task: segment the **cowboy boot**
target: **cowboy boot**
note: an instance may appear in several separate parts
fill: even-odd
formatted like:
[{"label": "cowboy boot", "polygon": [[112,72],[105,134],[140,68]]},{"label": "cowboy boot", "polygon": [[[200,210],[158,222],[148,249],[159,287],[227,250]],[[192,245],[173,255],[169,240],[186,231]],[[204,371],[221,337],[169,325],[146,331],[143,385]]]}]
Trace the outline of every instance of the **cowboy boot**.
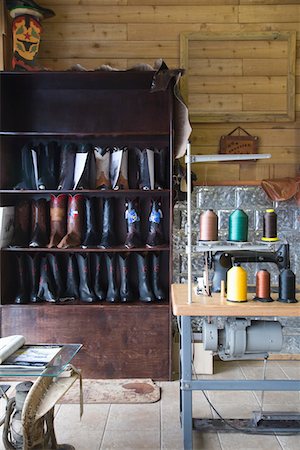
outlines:
[{"label": "cowboy boot", "polygon": [[131,287],[129,281],[130,257],[130,253],[120,253],[118,256],[119,261],[120,277],[120,296],[121,302],[125,302],[132,301],[133,297],[133,295]]},{"label": "cowboy boot", "polygon": [[139,297],[141,301],[147,302],[151,302],[155,300],[155,297],[150,286],[149,278],[148,253],[137,253],[136,256],[137,260],[138,276],[138,283]]},{"label": "cowboy boot", "polygon": [[106,301],[111,303],[118,302],[120,297],[119,290],[117,284],[116,258],[116,255],[113,253],[106,253],[105,256],[106,260],[107,276],[108,287],[106,297]]},{"label": "cowboy boot", "polygon": [[61,149],[60,158],[60,164],[59,179],[58,190],[73,190],[74,180],[75,159],[76,157],[76,148],[75,144],[71,143],[64,143]]},{"label": "cowboy boot", "polygon": [[155,247],[164,244],[164,240],[162,226],[162,218],[163,216],[161,208],[161,204],[160,200],[152,200],[152,205],[151,212],[149,218],[149,232],[146,243],[147,247]]},{"label": "cowboy boot", "polygon": [[102,287],[102,279],[101,275],[103,271],[102,268],[101,259],[102,261],[102,255],[98,253],[94,253],[93,256],[93,268],[92,273],[94,276],[94,281],[93,285],[94,287],[94,291],[96,295],[98,300],[102,301],[106,299],[106,294],[103,288]]},{"label": "cowboy boot", "polygon": [[61,274],[62,273],[58,258],[58,255],[50,254],[47,255],[47,256],[54,283],[55,292],[56,296],[56,301],[61,299],[63,292],[63,282]]},{"label": "cowboy boot", "polygon": [[95,156],[91,144],[85,143],[79,144],[76,154],[75,164],[74,179],[74,185],[73,189],[76,190],[90,189],[94,189],[95,185],[96,177],[96,169]]},{"label": "cowboy boot", "polygon": [[38,297],[39,284],[40,276],[40,255],[38,254],[27,254],[28,273],[29,275],[29,283],[30,287],[29,292],[29,301],[33,303],[39,302]]},{"label": "cowboy boot", "polygon": [[151,256],[152,256],[152,270],[151,274],[152,280],[152,284],[153,292],[157,300],[162,301],[166,299],[166,296],[161,286],[160,281],[160,272],[161,268],[160,263],[160,255],[159,253],[155,253],[153,252]]},{"label": "cowboy boot", "polygon": [[114,218],[113,199],[109,198],[105,198],[104,200],[103,207],[103,219],[102,236],[101,241],[98,247],[103,248],[108,248],[114,246],[116,242],[114,230]]},{"label": "cowboy boot", "polygon": [[96,301],[97,297],[93,291],[91,284],[91,272],[89,267],[89,263],[88,254],[84,254],[76,253],[78,267],[79,277],[79,299],[82,301],[91,303]]},{"label": "cowboy boot", "polygon": [[139,201],[137,197],[136,199],[132,200],[127,200],[126,203],[127,208],[125,214],[125,218],[127,222],[127,236],[125,241],[125,245],[127,248],[142,247],[141,238],[140,221],[139,212]]},{"label": "cowboy boot", "polygon": [[44,198],[36,200],[32,200],[32,237],[28,247],[45,247],[48,241],[47,225],[48,221],[47,210],[47,202]]},{"label": "cowboy boot", "polygon": [[100,239],[100,234],[97,230],[95,212],[95,205],[94,198],[85,198],[85,231],[84,238],[83,242],[81,246],[84,248],[95,247],[99,243]]},{"label": "cowboy boot", "polygon": [[12,241],[9,246],[12,247],[27,247],[29,243],[30,233],[30,218],[31,206],[28,200],[24,200],[20,202],[15,206],[14,223],[14,233]]},{"label": "cowboy boot", "polygon": [[43,256],[41,259],[40,273],[40,277],[38,295],[38,300],[55,303],[57,298],[56,293],[55,285],[52,273],[49,262],[47,256]]},{"label": "cowboy boot", "polygon": [[155,189],[162,189],[166,188],[167,184],[166,167],[166,158],[167,154],[166,149],[155,149],[154,153],[155,173]]},{"label": "cowboy boot", "polygon": [[154,189],[154,151],[151,149],[137,149],[138,163],[138,181],[139,189],[147,190]]},{"label": "cowboy boot", "polygon": [[123,189],[129,189],[128,182],[128,150],[126,147],[122,148],[117,147],[113,147],[111,152],[110,171],[110,178],[112,187],[114,190]]},{"label": "cowboy boot", "polygon": [[37,190],[37,179],[35,171],[34,156],[33,156],[35,151],[30,144],[27,144],[22,147],[21,154],[21,181],[13,188],[19,190]]},{"label": "cowboy boot", "polygon": [[58,166],[57,155],[57,147],[55,142],[44,143],[39,143],[37,150],[37,156],[38,178],[38,190],[50,189],[56,189],[57,185],[57,170]]},{"label": "cowboy boot", "polygon": [[111,185],[109,176],[110,164],[110,148],[102,148],[98,146],[94,146],[94,151],[96,167],[96,189],[99,189],[103,190],[107,189],[111,189]]},{"label": "cowboy boot", "polygon": [[53,194],[51,194],[50,201],[50,241],[47,247],[50,248],[57,247],[58,243],[62,240],[66,233],[66,216],[67,198],[67,194],[60,194],[56,196]]},{"label": "cowboy boot", "polygon": [[65,288],[61,295],[60,299],[61,301],[78,299],[79,297],[78,285],[79,285],[78,277],[78,273],[75,255],[73,254],[68,254],[67,257],[67,266],[66,277]]},{"label": "cowboy boot", "polygon": [[17,257],[17,268],[18,292],[15,298],[14,302],[17,304],[26,304],[28,301],[27,289],[26,276],[26,263],[25,254],[18,254]]},{"label": "cowboy boot", "polygon": [[68,204],[67,230],[67,233],[59,243],[56,247],[61,248],[79,247],[81,243],[82,239],[83,215],[83,196],[80,194],[76,194],[74,195],[69,195]]}]

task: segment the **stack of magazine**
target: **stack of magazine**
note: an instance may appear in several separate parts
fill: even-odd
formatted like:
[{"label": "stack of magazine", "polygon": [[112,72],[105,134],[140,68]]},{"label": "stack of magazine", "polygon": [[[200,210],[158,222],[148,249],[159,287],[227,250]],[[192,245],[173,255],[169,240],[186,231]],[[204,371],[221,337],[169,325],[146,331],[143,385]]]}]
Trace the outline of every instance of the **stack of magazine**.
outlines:
[{"label": "stack of magazine", "polygon": [[49,365],[62,349],[63,345],[49,345],[45,344],[29,345],[25,345],[25,338],[21,335],[15,335],[2,338],[0,338],[0,375],[20,374],[21,375],[25,374],[42,373],[45,368]]}]

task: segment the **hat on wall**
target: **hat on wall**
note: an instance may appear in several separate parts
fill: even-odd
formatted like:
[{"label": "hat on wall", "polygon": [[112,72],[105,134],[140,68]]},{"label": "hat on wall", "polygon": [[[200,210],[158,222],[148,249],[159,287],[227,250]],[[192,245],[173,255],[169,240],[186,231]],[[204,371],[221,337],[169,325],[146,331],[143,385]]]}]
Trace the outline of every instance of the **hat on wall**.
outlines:
[{"label": "hat on wall", "polygon": [[43,19],[48,18],[55,16],[55,14],[53,10],[42,7],[32,0],[6,0],[6,4],[12,18],[22,15],[27,14],[32,15],[39,19]]}]

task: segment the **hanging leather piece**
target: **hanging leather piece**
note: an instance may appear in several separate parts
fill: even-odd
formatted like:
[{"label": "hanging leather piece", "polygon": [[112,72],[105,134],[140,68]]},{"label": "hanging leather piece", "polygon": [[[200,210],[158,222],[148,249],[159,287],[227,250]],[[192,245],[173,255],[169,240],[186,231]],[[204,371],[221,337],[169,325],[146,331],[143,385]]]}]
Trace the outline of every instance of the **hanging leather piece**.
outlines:
[{"label": "hanging leather piece", "polygon": [[66,234],[67,222],[66,216],[67,214],[67,194],[60,194],[56,196],[53,194],[51,194],[50,201],[50,241],[48,245],[48,248],[56,247]]},{"label": "hanging leather piece", "polygon": [[111,189],[110,177],[109,173],[110,169],[110,148],[103,148],[95,145],[94,150],[96,170],[96,189],[99,189],[103,190],[107,189]]},{"label": "hanging leather piece", "polygon": [[136,198],[132,200],[127,200],[126,205],[125,217],[127,224],[127,234],[125,242],[125,246],[128,248],[142,247],[141,236],[140,223],[139,204],[139,200],[140,199]]},{"label": "hanging leather piece", "polygon": [[29,243],[30,234],[31,214],[31,205],[28,200],[24,200],[19,202],[15,207],[14,222],[14,233],[12,241],[9,246],[12,247],[27,247]]},{"label": "hanging leather piece", "polygon": [[29,244],[30,247],[46,247],[48,240],[48,232],[47,228],[48,220],[47,201],[44,199],[40,199],[36,200],[32,200],[31,206],[32,212],[32,217],[31,221],[32,225],[32,236],[31,240]]},{"label": "hanging leather piece", "polygon": [[82,239],[83,217],[83,196],[80,194],[73,195],[69,195],[68,204],[67,229],[67,233],[57,246],[58,248],[62,248],[79,247],[81,243]]},{"label": "hanging leather piece", "polygon": [[128,180],[128,149],[125,147],[121,148],[117,147],[113,147],[111,150],[110,169],[110,177],[112,189],[116,190],[121,189],[129,189]]},{"label": "hanging leather piece", "polygon": [[298,205],[300,205],[300,177],[293,178],[289,177],[285,177],[287,178],[268,180],[262,180],[261,185],[264,190],[270,199],[274,201],[285,201],[290,199],[294,197]]}]

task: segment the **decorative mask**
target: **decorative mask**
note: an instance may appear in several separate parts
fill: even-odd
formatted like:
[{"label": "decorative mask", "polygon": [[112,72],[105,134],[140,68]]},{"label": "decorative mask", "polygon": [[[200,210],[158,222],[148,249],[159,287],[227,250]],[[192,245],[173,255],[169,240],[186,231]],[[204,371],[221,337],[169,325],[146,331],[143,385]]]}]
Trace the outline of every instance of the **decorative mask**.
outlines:
[{"label": "decorative mask", "polygon": [[40,37],[42,30],[41,24],[33,16],[29,15],[22,15],[16,17],[13,21],[13,52],[14,56],[13,61],[13,69],[18,63],[18,62],[26,68],[26,62],[30,66],[34,66],[34,60],[37,54],[39,49]]}]

